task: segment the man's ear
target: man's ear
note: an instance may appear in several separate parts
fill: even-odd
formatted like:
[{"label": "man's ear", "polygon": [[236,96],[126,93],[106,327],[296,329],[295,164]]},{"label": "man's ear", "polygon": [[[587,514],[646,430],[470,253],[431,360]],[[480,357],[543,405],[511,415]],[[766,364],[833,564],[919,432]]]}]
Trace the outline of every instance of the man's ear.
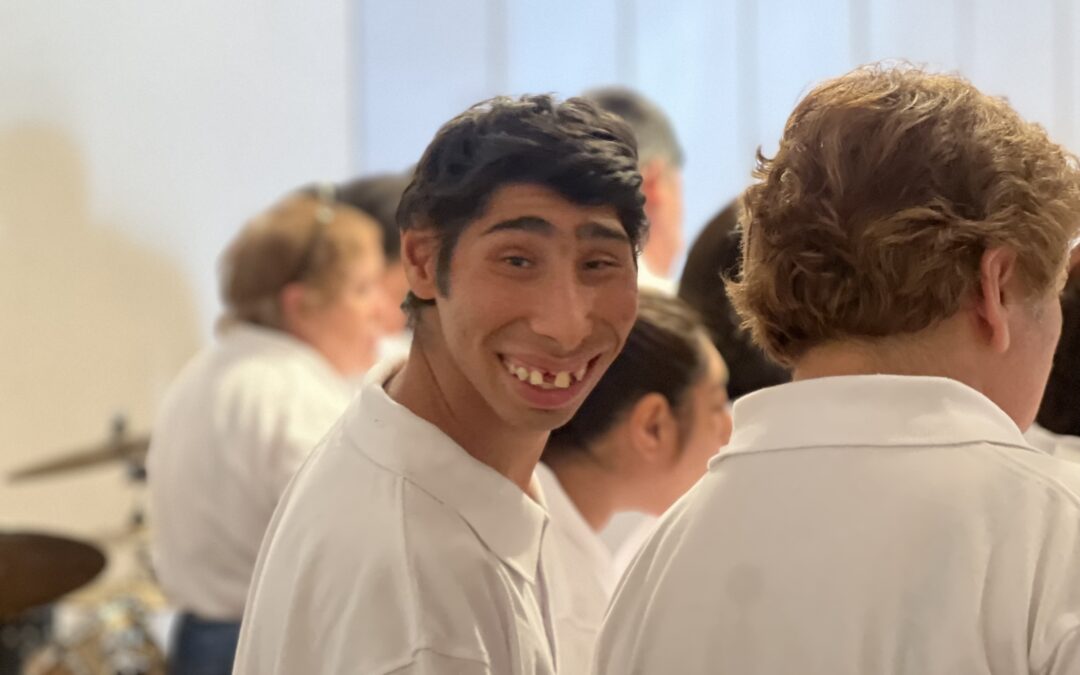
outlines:
[{"label": "man's ear", "polygon": [[667,464],[678,452],[679,434],[678,421],[667,399],[661,393],[651,392],[642,397],[633,405],[628,416],[629,436],[638,457],[649,465]]},{"label": "man's ear", "polygon": [[983,255],[980,265],[979,293],[975,299],[979,328],[993,350],[1001,354],[1008,350],[1011,342],[1010,315],[1020,303],[1021,299],[1015,296],[1018,291],[1017,276],[1017,257],[1015,252],[1009,249],[1000,247],[987,250]]},{"label": "man's ear", "polygon": [[438,289],[437,277],[438,239],[433,228],[406,229],[401,236],[401,259],[410,289],[415,296],[422,300],[432,300],[436,297]]},{"label": "man's ear", "polygon": [[640,171],[642,178],[641,192],[645,198],[646,207],[650,209],[654,208],[663,197],[664,193],[665,166],[664,162],[659,159],[654,159],[640,166]]}]

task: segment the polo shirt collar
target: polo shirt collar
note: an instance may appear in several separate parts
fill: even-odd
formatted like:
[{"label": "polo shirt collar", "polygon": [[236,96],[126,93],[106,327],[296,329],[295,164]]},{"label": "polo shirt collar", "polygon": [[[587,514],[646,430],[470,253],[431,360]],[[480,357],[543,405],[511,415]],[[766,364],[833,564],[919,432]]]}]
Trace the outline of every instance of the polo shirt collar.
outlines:
[{"label": "polo shirt collar", "polygon": [[985,395],[955,380],[937,377],[882,375],[860,375],[817,378],[770,387],[740,398],[733,406],[734,429],[729,445],[714,459],[714,463],[734,454],[799,448],[856,446],[876,447],[948,446],[981,442],[1032,449],[1012,419]]},{"label": "polo shirt collar", "polygon": [[486,547],[504,563],[531,583],[536,583],[542,539],[548,520],[541,489],[534,477],[530,490],[537,496],[538,503],[507,478],[470,455],[441,430],[392,399],[382,386],[394,367],[382,364],[372,371],[361,391],[358,403],[351,408],[346,423],[347,436],[354,447],[379,465],[396,473],[460,515]]}]

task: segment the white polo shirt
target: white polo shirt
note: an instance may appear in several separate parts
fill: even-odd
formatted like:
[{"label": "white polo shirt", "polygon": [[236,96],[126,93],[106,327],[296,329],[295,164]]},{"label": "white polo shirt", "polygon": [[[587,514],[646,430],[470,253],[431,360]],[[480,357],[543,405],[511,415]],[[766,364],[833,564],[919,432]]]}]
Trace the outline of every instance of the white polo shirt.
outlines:
[{"label": "white polo shirt", "polygon": [[347,407],[354,390],[314,348],[284,332],[241,323],[227,329],[215,343],[189,361],[166,395],[152,431],[148,460],[148,489],[154,537],[152,545],[156,572],[172,605],[210,619],[240,620],[262,536],[280,496],[295,471]]},{"label": "white polo shirt", "polygon": [[362,388],[361,394],[296,476],[275,515],[263,544],[243,622],[234,673],[246,675],[355,673],[367,675],[552,675],[555,655],[541,553],[547,517],[544,507],[506,478],[471,456],[441,431],[387,396],[380,376]]},{"label": "white polo shirt", "polygon": [[734,434],[726,451],[712,460],[707,476],[668,512],[619,587],[599,639],[595,672],[603,675],[737,673],[741,675],[956,675],[1033,673],[1059,675],[1080,673],[1080,467],[1031,449],[1012,420],[983,395],[953,380],[921,377],[859,376],[818,379],[782,385],[748,395],[734,404]]},{"label": "white polo shirt", "polygon": [[1057,457],[1071,461],[1080,462],[1080,437],[1072,435],[1054,433],[1034,423],[1025,434],[1026,441],[1034,447]]},{"label": "white polo shirt", "polygon": [[551,593],[551,603],[558,647],[558,671],[560,675],[585,675],[589,672],[593,647],[617,580],[611,552],[595,531],[589,525],[563,488],[552,470],[542,463],[536,468],[536,477],[542,488],[550,518],[547,545],[550,556],[549,574]]}]

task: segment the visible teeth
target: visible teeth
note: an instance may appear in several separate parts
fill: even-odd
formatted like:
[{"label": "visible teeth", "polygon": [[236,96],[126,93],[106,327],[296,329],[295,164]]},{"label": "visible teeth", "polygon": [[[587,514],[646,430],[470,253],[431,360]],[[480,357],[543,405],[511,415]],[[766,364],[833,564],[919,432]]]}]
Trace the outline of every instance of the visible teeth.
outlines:
[{"label": "visible teeth", "polygon": [[518,378],[518,379],[522,381],[526,381],[529,377],[529,372],[525,368],[521,367],[517,367],[515,374]]},{"label": "visible teeth", "polygon": [[569,387],[571,383],[571,378],[570,373],[564,371],[557,374],[554,381],[554,385],[556,388],[565,389]]},{"label": "visible teeth", "polygon": [[541,372],[536,370],[532,370],[529,374],[529,381],[531,385],[538,386],[544,383],[544,376]]},{"label": "visible teeth", "polygon": [[587,371],[587,364],[586,366],[582,366],[579,370],[574,373],[575,380],[579,382],[583,380]]}]

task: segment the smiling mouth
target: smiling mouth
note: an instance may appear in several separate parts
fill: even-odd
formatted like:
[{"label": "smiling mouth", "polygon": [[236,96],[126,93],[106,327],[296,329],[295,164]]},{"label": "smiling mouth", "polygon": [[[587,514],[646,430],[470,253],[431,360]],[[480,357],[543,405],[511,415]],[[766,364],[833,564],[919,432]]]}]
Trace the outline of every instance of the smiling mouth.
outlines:
[{"label": "smiling mouth", "polygon": [[599,357],[594,357],[583,361],[572,370],[551,371],[519,361],[501,354],[500,358],[504,367],[510,375],[539,389],[546,390],[564,390],[584,380]]}]

